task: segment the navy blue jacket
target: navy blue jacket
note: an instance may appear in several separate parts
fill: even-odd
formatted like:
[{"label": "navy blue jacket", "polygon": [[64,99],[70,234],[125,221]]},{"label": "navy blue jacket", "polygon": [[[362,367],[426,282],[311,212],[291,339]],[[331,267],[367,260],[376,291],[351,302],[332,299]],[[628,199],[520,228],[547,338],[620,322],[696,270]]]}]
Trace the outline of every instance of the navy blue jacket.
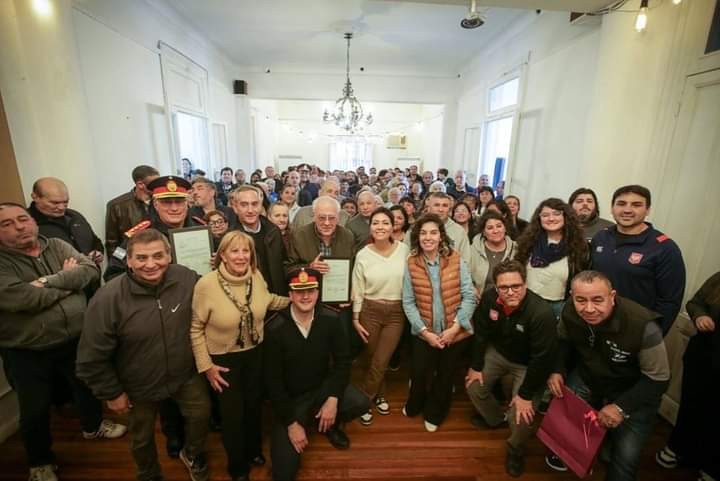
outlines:
[{"label": "navy blue jacket", "polygon": [[619,295],[626,297],[657,313],[662,316],[661,330],[666,334],[674,322],[681,306],[686,280],[686,272],[681,252],[677,244],[661,232],[655,229],[649,222],[648,227],[644,232],[618,242],[617,233],[617,226],[612,226],[598,232],[591,241],[592,268],[608,276]]}]

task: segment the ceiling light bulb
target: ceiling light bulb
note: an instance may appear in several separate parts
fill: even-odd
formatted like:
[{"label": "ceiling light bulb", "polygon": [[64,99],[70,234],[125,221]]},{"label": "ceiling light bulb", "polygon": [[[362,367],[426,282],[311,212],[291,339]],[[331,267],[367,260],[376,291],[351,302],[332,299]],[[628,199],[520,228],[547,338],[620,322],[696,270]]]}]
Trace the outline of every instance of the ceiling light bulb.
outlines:
[{"label": "ceiling light bulb", "polygon": [[648,0],[642,0],[640,9],[635,22],[635,30],[640,33],[646,30],[647,24]]},{"label": "ceiling light bulb", "polygon": [[682,0],[672,0],[672,2],[674,5],[678,5],[683,2],[682,1]]}]

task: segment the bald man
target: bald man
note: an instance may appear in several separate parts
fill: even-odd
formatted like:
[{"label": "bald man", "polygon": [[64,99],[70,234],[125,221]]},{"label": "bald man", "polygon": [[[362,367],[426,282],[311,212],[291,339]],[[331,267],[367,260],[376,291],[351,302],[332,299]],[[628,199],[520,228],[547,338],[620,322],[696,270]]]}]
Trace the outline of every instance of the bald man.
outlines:
[{"label": "bald man", "polygon": [[103,260],[103,244],[83,215],[77,211],[68,208],[69,200],[69,195],[67,187],[62,180],[52,177],[44,177],[35,181],[31,195],[32,199],[28,211],[38,224],[40,234],[49,238],[59,238],[70,244],[78,251],[88,256],[99,266]]},{"label": "bald man", "polygon": [[[312,205],[306,205],[298,210],[292,222],[292,230],[296,230],[304,226],[313,222],[313,209]],[[339,182],[335,179],[328,179],[320,186],[319,196],[329,196],[336,200],[339,202],[339,197],[340,187]],[[350,217],[345,211],[341,211],[338,222],[338,225],[345,226],[350,219]]]}]

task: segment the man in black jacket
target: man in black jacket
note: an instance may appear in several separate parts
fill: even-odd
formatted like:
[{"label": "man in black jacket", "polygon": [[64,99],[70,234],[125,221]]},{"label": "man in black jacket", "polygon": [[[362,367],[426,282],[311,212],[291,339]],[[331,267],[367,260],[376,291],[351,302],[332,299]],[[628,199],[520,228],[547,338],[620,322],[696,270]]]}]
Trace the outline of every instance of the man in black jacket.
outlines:
[{"label": "man in black jacket", "polygon": [[237,217],[238,229],[244,232],[253,238],[258,262],[258,267],[263,275],[270,292],[279,295],[287,296],[287,284],[285,280],[285,274],[284,265],[287,255],[280,230],[265,217],[261,215],[262,203],[262,195],[257,187],[246,185],[240,187],[233,192],[231,200],[231,206]]},{"label": "man in black jacket", "polygon": [[475,341],[471,366],[465,379],[467,392],[474,406],[489,426],[496,427],[504,422],[503,409],[493,394],[493,386],[507,374],[513,377],[513,396],[507,416],[511,434],[507,442],[506,471],[512,476],[520,476],[524,471],[524,459],[526,442],[536,430],[535,413],[545,387],[545,382],[551,370],[555,351],[556,321],[552,309],[548,303],[527,288],[525,266],[518,261],[506,260],[498,265],[492,273],[495,287],[484,292],[479,305],[475,312]]},{"label": "man in black jacket", "polygon": [[176,401],[185,420],[185,443],[179,454],[193,481],[207,481],[208,471],[204,450],[208,427],[210,404],[205,380],[196,372],[189,336],[192,296],[198,274],[182,266],[171,263],[170,245],[162,233],[154,229],[147,229],[131,237],[127,247],[129,272],[116,277],[97,292],[86,311],[83,333],[78,348],[77,373],[99,399],[106,400],[109,408],[119,414],[128,414],[130,419],[131,451],[137,467],[137,476],[140,481],[163,479],[154,442],[155,418],[161,401],[170,398]]},{"label": "man in black jacket", "polygon": [[[651,311],[631,300],[617,295],[606,275],[596,271],[583,271],[575,276],[571,285],[571,301],[565,305],[558,328],[559,348],[558,363],[548,381],[549,388],[555,397],[562,397],[562,387],[566,382],[568,387],[598,410],[598,422],[608,430],[606,441],[612,444],[606,479],[610,481],[631,481],[635,479],[642,451],[652,431],[661,397],[667,388],[670,377],[670,368],[659,322],[661,315]],[[552,469],[567,470],[556,456],[547,456],[546,462]],[[570,359],[576,360],[576,368],[567,375],[566,368]]]},{"label": "man in black jacket", "polygon": [[31,196],[33,201],[27,210],[37,222],[41,235],[50,238],[59,238],[71,244],[76,250],[89,257],[98,265],[102,264],[103,258],[103,244],[81,212],[68,208],[69,200],[69,194],[66,185],[59,179],[51,177],[39,178],[34,184]]},{"label": "man in black jacket", "polygon": [[316,421],[318,431],[326,434],[331,444],[338,449],[349,449],[350,441],[341,428],[342,424],[359,416],[369,409],[370,401],[363,393],[349,383],[351,362],[346,335],[334,312],[316,306],[319,294],[320,273],[312,269],[304,268],[291,272],[288,276],[291,305],[268,323],[265,335],[265,380],[274,413],[271,443],[272,471],[274,481],[294,481],[300,462],[300,455],[308,445],[307,431]]}]

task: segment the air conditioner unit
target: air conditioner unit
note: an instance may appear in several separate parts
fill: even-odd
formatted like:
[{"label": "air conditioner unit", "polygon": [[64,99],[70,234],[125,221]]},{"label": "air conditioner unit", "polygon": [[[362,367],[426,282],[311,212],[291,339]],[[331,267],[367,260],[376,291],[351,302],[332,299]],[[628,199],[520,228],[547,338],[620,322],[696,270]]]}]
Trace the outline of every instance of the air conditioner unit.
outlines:
[{"label": "air conditioner unit", "polygon": [[396,134],[391,134],[387,136],[387,142],[386,147],[389,149],[406,149],[407,147],[406,135]]}]

